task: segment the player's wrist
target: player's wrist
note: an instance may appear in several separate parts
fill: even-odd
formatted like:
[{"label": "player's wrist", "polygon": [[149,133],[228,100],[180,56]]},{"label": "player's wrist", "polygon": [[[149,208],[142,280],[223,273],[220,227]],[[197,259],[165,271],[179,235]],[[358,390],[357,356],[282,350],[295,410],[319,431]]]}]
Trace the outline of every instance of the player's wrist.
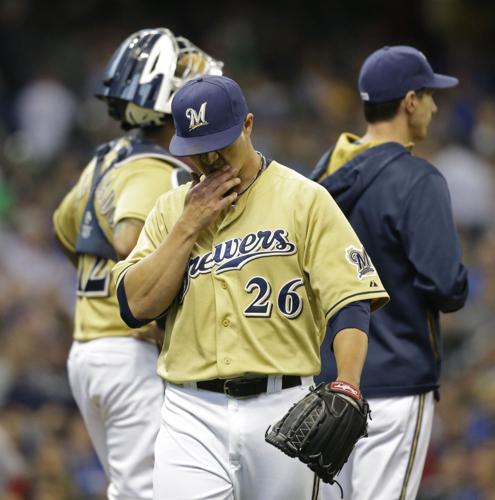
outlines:
[{"label": "player's wrist", "polygon": [[339,379],[326,384],[326,386],[330,391],[334,392],[338,392],[349,396],[356,400],[360,400],[362,396],[360,390],[358,386],[349,382]]},{"label": "player's wrist", "polygon": [[181,235],[180,237],[186,242],[195,242],[199,235],[202,229],[197,223],[194,219],[188,217],[184,214],[175,225],[174,230]]}]

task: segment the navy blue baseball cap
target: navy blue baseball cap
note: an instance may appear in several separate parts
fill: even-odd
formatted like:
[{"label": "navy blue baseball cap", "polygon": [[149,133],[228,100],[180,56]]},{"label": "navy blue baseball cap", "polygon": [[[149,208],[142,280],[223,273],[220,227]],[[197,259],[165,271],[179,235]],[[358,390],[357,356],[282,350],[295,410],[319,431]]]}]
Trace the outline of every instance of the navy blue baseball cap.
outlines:
[{"label": "navy blue baseball cap", "polygon": [[404,97],[408,91],[424,88],[439,89],[452,87],[458,84],[458,79],[454,77],[435,73],[423,53],[415,48],[408,46],[386,46],[374,52],[366,59],[361,68],[358,83],[360,95],[363,101],[376,102],[384,102]]},{"label": "navy blue baseball cap", "polygon": [[169,147],[170,152],[177,156],[187,156],[219,150],[231,144],[240,136],[248,110],[247,103],[240,87],[236,82],[226,76],[204,76],[190,81],[177,91],[172,101],[172,113],[176,130]]}]

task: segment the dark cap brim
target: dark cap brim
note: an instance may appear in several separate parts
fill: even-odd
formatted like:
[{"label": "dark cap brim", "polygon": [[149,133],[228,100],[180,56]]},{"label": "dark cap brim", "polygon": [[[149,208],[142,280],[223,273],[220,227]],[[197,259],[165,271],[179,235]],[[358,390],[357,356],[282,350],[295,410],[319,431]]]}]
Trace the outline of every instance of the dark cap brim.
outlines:
[{"label": "dark cap brim", "polygon": [[425,86],[428,88],[439,89],[448,88],[456,86],[460,82],[457,78],[445,75],[439,74],[434,74],[433,80]]},{"label": "dark cap brim", "polygon": [[243,128],[244,122],[241,123],[223,131],[203,136],[189,137],[180,137],[175,134],[172,138],[169,147],[169,152],[176,156],[188,156],[205,153],[218,150],[226,147],[233,143],[240,135]]}]

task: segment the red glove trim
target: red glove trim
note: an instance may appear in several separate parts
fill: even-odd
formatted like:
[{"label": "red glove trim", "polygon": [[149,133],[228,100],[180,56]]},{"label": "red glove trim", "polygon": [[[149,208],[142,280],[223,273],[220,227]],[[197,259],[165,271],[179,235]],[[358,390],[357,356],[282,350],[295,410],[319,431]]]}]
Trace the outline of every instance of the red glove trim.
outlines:
[{"label": "red glove trim", "polygon": [[342,393],[352,397],[358,401],[361,399],[361,394],[360,389],[349,383],[341,381],[334,381],[325,386],[330,390],[336,392]]}]

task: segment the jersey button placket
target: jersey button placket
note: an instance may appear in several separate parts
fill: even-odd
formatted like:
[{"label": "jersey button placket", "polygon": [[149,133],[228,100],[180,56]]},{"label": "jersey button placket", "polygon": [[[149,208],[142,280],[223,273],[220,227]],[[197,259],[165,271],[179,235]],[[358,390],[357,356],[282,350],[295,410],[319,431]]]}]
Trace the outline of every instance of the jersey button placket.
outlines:
[{"label": "jersey button placket", "polygon": [[232,333],[230,329],[231,325],[231,321],[225,316],[221,323],[221,333],[218,339],[217,353],[220,366],[220,374],[222,371],[222,366],[224,371],[224,375],[228,375],[230,373],[232,362],[231,352],[229,344],[230,344],[230,337]]},{"label": "jersey button placket", "polygon": [[[238,371],[236,351],[238,342],[237,327],[237,320],[231,314],[234,309],[232,302],[232,298],[228,284],[228,277],[216,274],[213,270],[211,275],[215,292],[215,310],[217,321],[216,350],[218,374],[220,378],[227,378]],[[226,235],[224,231],[218,230],[215,235],[212,247],[214,249],[216,245],[220,245],[229,239]]]}]

